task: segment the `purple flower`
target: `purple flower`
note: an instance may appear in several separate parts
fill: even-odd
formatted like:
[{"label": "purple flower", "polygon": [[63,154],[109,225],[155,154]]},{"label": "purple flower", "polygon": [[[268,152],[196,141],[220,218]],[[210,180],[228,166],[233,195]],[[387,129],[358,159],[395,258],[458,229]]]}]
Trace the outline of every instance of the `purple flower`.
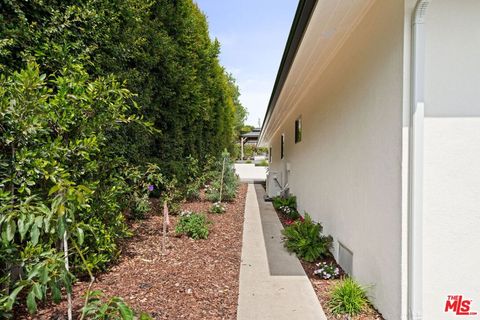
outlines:
[{"label": "purple flower", "polygon": [[154,186],[153,185],[149,185],[148,188],[148,189],[150,192],[154,190]]}]

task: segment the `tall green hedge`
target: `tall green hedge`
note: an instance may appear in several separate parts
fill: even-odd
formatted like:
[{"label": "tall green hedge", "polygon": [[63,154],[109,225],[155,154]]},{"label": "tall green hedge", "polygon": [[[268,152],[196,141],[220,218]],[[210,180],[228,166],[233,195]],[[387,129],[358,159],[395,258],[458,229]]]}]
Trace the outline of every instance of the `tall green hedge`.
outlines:
[{"label": "tall green hedge", "polygon": [[224,149],[233,152],[233,144],[246,116],[246,112],[239,102],[239,93],[233,79],[219,63],[218,57],[220,49],[219,41],[210,39],[206,17],[192,0],[157,0],[153,1],[135,0],[106,0],[72,1],[33,0],[3,1],[0,11],[0,68],[4,71],[16,71],[25,66],[29,60],[35,60],[46,74],[55,74],[67,64],[81,63],[92,77],[113,75],[121,82],[126,80],[126,88],[135,94],[133,100],[140,108],[129,111],[152,123],[158,131],[155,135],[145,135],[143,128],[135,124],[128,125],[111,137],[112,144],[117,147],[117,151],[134,163],[156,162],[168,177],[176,174],[185,167],[179,164],[189,155],[202,161],[209,155],[219,156]]},{"label": "tall green hedge", "polygon": [[[193,0],[84,0],[0,0],[0,318],[11,316],[11,308],[20,299],[34,313],[38,301],[48,299],[58,301],[62,296],[62,288],[70,291],[74,278],[90,271],[104,270],[118,255],[117,240],[130,234],[125,222],[125,214],[140,216],[148,207],[148,196],[153,185],[156,192],[171,189],[172,181],[178,181],[179,185],[191,183],[209,157],[218,157],[224,149],[231,150],[247,113],[239,102],[239,92],[234,80],[219,63],[220,44],[209,37],[206,19]],[[70,270],[66,270],[63,252],[64,243],[68,246]]]}]

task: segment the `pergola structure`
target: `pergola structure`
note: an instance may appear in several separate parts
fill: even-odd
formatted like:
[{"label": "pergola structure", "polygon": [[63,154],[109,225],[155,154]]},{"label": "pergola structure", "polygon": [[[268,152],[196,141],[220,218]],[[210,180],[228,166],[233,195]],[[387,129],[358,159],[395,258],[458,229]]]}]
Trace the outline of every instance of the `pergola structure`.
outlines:
[{"label": "pergola structure", "polygon": [[245,133],[240,135],[241,156],[242,161],[244,158],[244,145],[246,144],[253,145],[257,145],[261,130],[261,128],[254,128],[251,132]]}]

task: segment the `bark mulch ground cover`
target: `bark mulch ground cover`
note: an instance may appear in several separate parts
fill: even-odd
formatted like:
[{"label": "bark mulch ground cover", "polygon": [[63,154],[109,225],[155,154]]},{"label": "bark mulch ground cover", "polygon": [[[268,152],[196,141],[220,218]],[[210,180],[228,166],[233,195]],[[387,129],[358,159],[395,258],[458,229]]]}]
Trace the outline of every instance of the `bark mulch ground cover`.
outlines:
[{"label": "bark mulch ground cover", "polygon": [[[241,247],[247,184],[242,184],[234,201],[226,204],[227,211],[222,214],[208,214],[208,218],[212,223],[208,240],[192,240],[184,236],[179,238],[174,232],[177,216],[170,216],[171,227],[168,234],[167,254],[161,255],[163,218],[159,215],[151,215],[146,219],[132,223],[133,236],[122,245],[122,254],[120,260],[109,271],[98,276],[92,289],[101,290],[108,296],[119,296],[135,310],[147,312],[155,319],[193,319],[197,320],[236,319],[239,285],[239,273],[241,261]],[[20,316],[16,319],[66,319],[66,301],[60,304],[48,306],[39,311],[35,316]],[[83,295],[89,282],[78,282],[74,287],[74,310],[77,317],[83,302]],[[210,202],[202,200],[183,204],[181,209],[207,213],[211,206]],[[161,215],[160,206],[155,203],[153,211]]]},{"label": "bark mulch ground cover", "polygon": [[[315,263],[322,262],[332,263],[337,265],[340,270],[340,276],[346,275],[333,257],[328,257],[312,263],[300,260],[301,263],[310,281],[328,319],[335,320],[383,320],[383,317],[371,305],[363,311],[360,315],[352,317],[348,316],[333,315],[330,311],[328,307],[330,296],[330,292],[334,285],[340,281],[339,279],[325,280],[314,274],[314,272],[317,268]],[[280,212],[276,212],[284,228],[288,225],[289,219]]]}]

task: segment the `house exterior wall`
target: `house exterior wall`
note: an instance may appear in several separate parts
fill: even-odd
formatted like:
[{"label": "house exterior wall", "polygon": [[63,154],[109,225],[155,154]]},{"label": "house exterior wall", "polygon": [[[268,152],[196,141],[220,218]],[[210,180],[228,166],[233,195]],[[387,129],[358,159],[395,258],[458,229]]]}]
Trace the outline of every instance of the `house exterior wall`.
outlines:
[{"label": "house exterior wall", "polygon": [[426,59],[424,141],[424,262],[424,319],[458,319],[454,312],[444,313],[447,295],[463,295],[465,299],[472,299],[472,311],[480,312],[480,277],[478,273],[480,262],[479,250],[480,244],[480,124],[480,0],[436,0],[431,3],[426,20]]},{"label": "house exterior wall", "polygon": [[[291,192],[297,196],[300,211],[306,210],[316,221],[322,222],[325,233],[335,237],[333,252],[337,258],[339,241],[353,252],[353,276],[364,285],[372,285],[369,290],[373,303],[387,319],[401,319],[402,227],[401,204],[402,188],[402,131],[404,8],[402,1],[377,1],[347,40],[334,59],[323,73],[319,75],[300,97],[294,110],[278,129],[270,143],[272,150],[272,160],[270,170],[282,174],[283,183],[288,182]],[[294,122],[300,114],[302,118],[302,142],[294,143]],[[280,160],[280,134],[285,134],[285,158]]]}]

